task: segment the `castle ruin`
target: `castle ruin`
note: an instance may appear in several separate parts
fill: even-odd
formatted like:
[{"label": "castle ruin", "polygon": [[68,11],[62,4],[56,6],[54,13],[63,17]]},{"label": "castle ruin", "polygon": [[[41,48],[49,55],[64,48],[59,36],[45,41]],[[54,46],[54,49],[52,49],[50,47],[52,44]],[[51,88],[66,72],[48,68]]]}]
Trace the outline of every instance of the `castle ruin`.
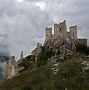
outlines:
[{"label": "castle ruin", "polygon": [[[69,30],[70,31],[67,31],[66,20],[63,20],[65,21],[58,23],[60,24],[54,24],[54,34],[52,34],[52,28],[50,27],[46,27],[45,30],[45,39],[43,47],[42,44],[38,43],[37,44],[36,48],[32,51],[30,57],[31,55],[32,60],[35,56],[35,62],[33,63],[37,64],[37,61],[40,54],[41,56],[42,49],[44,46],[44,50],[49,51],[53,52],[52,53],[52,56],[47,60],[49,64],[51,61],[51,63],[55,63],[56,62],[64,59],[64,58],[69,56],[70,54],[71,56],[75,55],[76,51],[76,46],[74,46],[78,43],[84,44],[87,45],[87,39],[81,39],[79,38],[78,40],[77,31],[77,26],[75,25],[70,27]],[[20,70],[24,68],[22,67],[18,67],[18,64],[22,62],[23,56],[23,51],[21,51],[20,58],[21,59],[17,62],[15,61],[15,57],[13,56],[10,58],[6,64],[6,78],[9,79],[13,77],[14,76],[18,75]]]},{"label": "castle ruin", "polygon": [[58,24],[54,24],[54,34],[52,34],[52,29],[53,28],[49,27],[50,28],[46,27],[45,32],[45,43],[48,41],[53,39],[54,40],[60,39],[63,38],[69,38],[71,40],[76,41],[78,39],[77,34],[77,26],[75,25],[76,26],[71,26],[69,32],[67,30],[66,22],[64,19],[64,21]]},{"label": "castle ruin", "polygon": [[[81,43],[87,45],[87,39],[78,39],[77,32],[77,25],[71,26],[69,29],[69,31],[67,31],[66,20],[63,20],[65,21],[58,23],[60,24],[54,24],[54,35],[52,32],[52,27],[46,27],[45,30],[45,38],[44,45],[43,45],[45,49],[45,50],[49,50],[50,52],[50,50],[54,53],[56,54],[50,58],[50,59],[48,60],[53,59],[52,62],[54,59],[54,63],[56,59],[57,60],[63,59],[69,55],[74,55],[76,52],[76,46],[74,46],[78,43]],[[36,57],[36,61],[39,54],[38,55],[39,51],[38,53],[39,50],[41,54],[41,48],[42,44],[40,47],[40,43],[32,52],[31,54],[35,56]]]}]

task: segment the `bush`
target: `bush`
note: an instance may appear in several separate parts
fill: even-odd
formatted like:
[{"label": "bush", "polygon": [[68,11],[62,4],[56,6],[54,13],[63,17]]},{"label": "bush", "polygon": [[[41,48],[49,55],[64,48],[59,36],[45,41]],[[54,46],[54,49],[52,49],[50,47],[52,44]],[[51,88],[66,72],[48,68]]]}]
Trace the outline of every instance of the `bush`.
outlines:
[{"label": "bush", "polygon": [[34,62],[29,59],[25,58],[25,60],[24,58],[20,64],[19,62],[19,67],[25,67],[23,69],[18,72],[22,72],[29,69],[33,69],[34,65],[34,64],[30,62]]},{"label": "bush", "polygon": [[77,44],[76,46],[77,52],[84,54],[89,55],[89,47],[85,46],[87,45],[81,44]]},{"label": "bush", "polygon": [[24,86],[23,85],[22,90],[32,90],[30,86]]},{"label": "bush", "polygon": [[52,51],[47,51],[43,50],[41,54],[39,56],[37,62],[37,66],[40,66],[48,64],[47,63],[48,57],[49,59],[52,55]]}]

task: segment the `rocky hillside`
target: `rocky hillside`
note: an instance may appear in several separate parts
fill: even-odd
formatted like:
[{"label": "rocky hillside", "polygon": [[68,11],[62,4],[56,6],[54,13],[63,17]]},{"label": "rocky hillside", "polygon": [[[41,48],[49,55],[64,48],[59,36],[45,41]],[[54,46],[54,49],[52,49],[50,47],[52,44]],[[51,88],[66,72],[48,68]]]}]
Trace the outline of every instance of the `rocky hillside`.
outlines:
[{"label": "rocky hillside", "polygon": [[21,73],[19,76],[15,77],[11,78],[13,79],[4,80],[0,82],[0,90],[89,90],[89,56],[81,54],[82,55],[77,55],[74,57],[69,57],[69,58],[64,60],[61,62],[56,63],[52,64],[48,64],[41,66],[40,66],[36,68],[30,69],[30,65],[28,69],[22,72]]}]

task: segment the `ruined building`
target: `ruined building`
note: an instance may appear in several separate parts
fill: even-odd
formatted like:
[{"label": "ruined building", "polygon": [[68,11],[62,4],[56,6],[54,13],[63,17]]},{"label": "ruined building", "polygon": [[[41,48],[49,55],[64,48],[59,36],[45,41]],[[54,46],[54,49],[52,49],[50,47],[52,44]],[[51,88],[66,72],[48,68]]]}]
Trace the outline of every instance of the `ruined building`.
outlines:
[{"label": "ruined building", "polygon": [[[76,49],[75,44],[79,43],[83,43],[83,44],[87,45],[87,39],[78,39],[77,32],[77,26],[75,25],[70,27],[69,30],[70,31],[67,31],[66,20],[63,20],[65,21],[58,23],[60,24],[54,24],[54,35],[52,32],[52,28],[50,27],[46,27],[45,30],[45,41],[43,46],[45,47],[45,50],[49,50],[50,52],[50,50],[54,53],[56,54],[49,59],[49,60],[51,59],[53,61],[63,59],[66,57],[64,56],[73,55],[76,53]],[[39,52],[40,54],[42,50],[40,49],[42,49],[41,46],[43,45],[38,44],[36,48],[33,50],[31,54],[35,56],[37,61],[37,57],[39,54]]]},{"label": "ruined building", "polygon": [[71,26],[70,28],[70,32],[67,31],[66,21],[64,19],[64,21],[58,24],[54,24],[54,34],[52,34],[52,29],[53,28],[49,27],[50,28],[46,27],[45,32],[45,43],[48,41],[52,40],[56,40],[64,38],[69,38],[71,40],[76,41],[78,37],[77,36],[77,26],[75,25],[76,26]]},{"label": "ruined building", "polygon": [[52,28],[50,27],[46,27],[45,30],[45,43],[51,40],[52,42],[52,40],[56,40],[65,38],[66,40],[66,38],[72,40],[70,41],[75,41],[77,43],[81,43],[87,45],[87,39],[82,38],[84,39],[78,38],[77,33],[77,25],[72,26],[69,28],[69,32],[67,31],[66,20],[63,20],[65,21],[58,23],[60,24],[54,24],[54,34],[52,34]]},{"label": "ruined building", "polygon": [[[78,39],[77,32],[77,26],[75,25],[70,27],[68,32],[67,30],[66,21],[64,20],[65,21],[58,23],[60,24],[54,24],[54,35],[52,32],[52,28],[50,27],[46,27],[45,30],[45,40],[43,46],[41,45],[43,44],[37,43],[37,44],[36,48],[31,52],[31,56],[30,54],[32,60],[35,58],[34,62],[32,61],[30,62],[33,63],[35,63],[35,67],[37,63],[37,61],[42,52],[42,50],[47,51],[51,51],[52,53],[51,58],[50,56],[47,60],[47,63],[53,63],[61,61],[59,60],[64,60],[64,58],[69,56],[71,56],[69,55],[74,56],[76,52],[76,46],[74,46],[78,43],[84,44],[87,45],[87,39]],[[19,67],[18,64],[22,62],[23,58],[23,51],[21,51],[20,58],[18,62],[15,61],[15,57],[13,56],[10,58],[6,64],[6,78],[8,79],[19,74],[19,71],[23,69],[23,67]]]},{"label": "ruined building", "polygon": [[57,55],[59,59],[64,59],[64,57],[68,54],[74,54],[76,52],[76,48],[75,45],[78,38],[77,35],[77,26],[75,25],[76,26],[71,26],[69,32],[67,30],[66,21],[64,20],[65,21],[58,23],[60,24],[54,24],[54,34],[52,34],[52,29],[53,28],[49,27],[50,28],[46,27],[45,32],[45,41],[44,45],[47,49],[52,50],[55,54],[55,58]]}]

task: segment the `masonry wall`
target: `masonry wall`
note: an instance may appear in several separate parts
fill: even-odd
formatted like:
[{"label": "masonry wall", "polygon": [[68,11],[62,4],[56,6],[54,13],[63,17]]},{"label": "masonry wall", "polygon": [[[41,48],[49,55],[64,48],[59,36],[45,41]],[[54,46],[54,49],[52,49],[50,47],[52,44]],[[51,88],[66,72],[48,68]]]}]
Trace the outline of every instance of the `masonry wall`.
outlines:
[{"label": "masonry wall", "polygon": [[76,41],[77,39],[77,26],[75,25],[76,26],[71,26],[70,29],[70,38]]},{"label": "masonry wall", "polygon": [[54,24],[54,36],[55,40],[58,36],[62,37],[65,37],[67,35],[67,31],[66,27],[67,29],[66,25],[66,21],[64,19],[64,21],[58,24]]},{"label": "masonry wall", "polygon": [[45,42],[49,41],[50,38],[51,40],[52,32],[52,28],[51,27],[47,28],[46,26],[45,31]]},{"label": "masonry wall", "polygon": [[78,44],[83,44],[87,46],[87,39],[77,39],[77,44],[80,43]]},{"label": "masonry wall", "polygon": [[74,41],[75,42],[87,45],[87,39],[78,39],[77,34],[77,26],[75,25],[76,26],[72,26],[69,28],[69,32],[67,32],[66,20],[63,20],[65,21],[58,23],[60,24],[54,24],[54,36],[52,33],[52,29],[53,28],[49,27],[50,28],[46,27],[45,32],[45,42],[49,41],[50,40],[54,39],[58,40],[58,38],[62,37],[66,37],[66,36],[70,38],[70,40]]}]

